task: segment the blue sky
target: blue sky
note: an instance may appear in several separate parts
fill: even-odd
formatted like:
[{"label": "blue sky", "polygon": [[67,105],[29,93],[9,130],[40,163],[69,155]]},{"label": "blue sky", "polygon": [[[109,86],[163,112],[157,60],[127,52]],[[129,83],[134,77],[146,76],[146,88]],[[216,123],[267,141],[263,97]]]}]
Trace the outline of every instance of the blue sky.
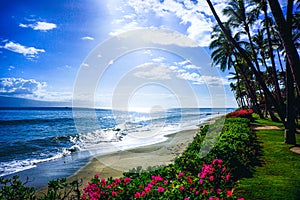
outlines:
[{"label": "blue sky", "polygon": [[[210,41],[210,31],[215,22],[206,3],[186,0],[182,1],[168,0],[163,1],[151,0],[146,1],[136,0],[79,0],[75,1],[67,0],[40,1],[35,0],[2,0],[0,4],[0,96],[17,97],[37,100],[52,101],[72,101],[74,88],[79,75],[90,55],[104,42],[110,39],[128,31],[143,28],[167,29],[182,35],[191,40],[201,47],[203,58],[198,58],[203,60],[202,66],[195,65],[185,58],[157,49],[141,49],[113,59],[106,69],[105,73],[98,77],[95,93],[93,102],[96,107],[111,107],[114,100],[115,91],[120,90],[119,86],[122,81],[122,88],[127,85],[122,79],[128,75],[153,81],[153,85],[137,86],[126,101],[134,107],[145,107],[159,104],[163,107],[179,106],[176,102],[180,101],[180,95],[169,89],[157,80],[168,80],[174,76],[179,82],[183,81],[191,88],[196,97],[199,107],[212,107],[213,89],[209,85],[217,85],[223,88],[225,96],[219,99],[221,107],[235,107],[236,104],[227,80],[228,73],[216,71],[211,74],[205,75],[204,71],[210,67],[209,53],[207,47]],[[215,5],[218,12],[222,9],[227,1],[217,0]]]}]

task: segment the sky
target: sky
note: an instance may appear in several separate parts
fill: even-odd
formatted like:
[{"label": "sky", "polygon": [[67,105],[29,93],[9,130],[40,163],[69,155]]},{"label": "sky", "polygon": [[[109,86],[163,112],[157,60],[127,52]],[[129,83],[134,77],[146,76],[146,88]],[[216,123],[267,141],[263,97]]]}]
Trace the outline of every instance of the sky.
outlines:
[{"label": "sky", "polygon": [[[208,46],[210,42],[210,33],[215,21],[205,1],[187,0],[76,0],[55,0],[49,1],[27,0],[1,0],[0,5],[0,96],[22,98],[45,101],[68,102],[82,106],[92,106],[106,108],[117,107],[121,104],[129,108],[189,106],[194,107],[236,107],[236,103],[228,82],[229,72],[221,72],[218,67],[211,67]],[[215,7],[218,12],[226,5],[227,0],[214,0]]]}]

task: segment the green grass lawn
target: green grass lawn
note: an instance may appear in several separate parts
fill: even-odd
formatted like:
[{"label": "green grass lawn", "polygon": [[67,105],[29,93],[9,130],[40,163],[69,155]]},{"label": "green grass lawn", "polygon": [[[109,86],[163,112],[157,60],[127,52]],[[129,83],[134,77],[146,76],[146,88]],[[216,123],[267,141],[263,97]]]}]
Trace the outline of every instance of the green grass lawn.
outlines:
[{"label": "green grass lawn", "polygon": [[[261,162],[261,166],[256,166],[253,175],[254,177],[241,179],[235,191],[246,199],[278,199],[282,200],[289,199],[300,199],[300,154],[293,153],[288,149],[292,146],[284,143],[284,130],[260,130],[256,132],[258,139],[261,143],[261,152],[262,154],[260,158]],[[268,120],[256,119],[254,125],[268,126],[273,125],[283,128],[281,124],[272,122]],[[297,135],[297,144],[300,144],[300,135]]]}]

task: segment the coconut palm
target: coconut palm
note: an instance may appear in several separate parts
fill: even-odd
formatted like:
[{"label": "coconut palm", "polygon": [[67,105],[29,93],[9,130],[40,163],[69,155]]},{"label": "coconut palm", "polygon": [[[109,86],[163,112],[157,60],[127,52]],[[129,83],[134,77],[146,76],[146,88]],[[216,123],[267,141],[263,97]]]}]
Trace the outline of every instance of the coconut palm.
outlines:
[{"label": "coconut palm", "polygon": [[[247,92],[248,94],[254,109],[262,118],[263,116],[260,111],[255,93],[253,89],[253,87],[250,83],[250,78],[247,79],[247,76],[245,76],[247,69],[249,72],[248,68],[245,68],[245,65],[237,65],[238,61],[240,63],[238,54],[234,47],[228,40],[218,25],[217,25],[213,28],[212,37],[211,35],[212,40],[209,47],[212,50],[211,57],[214,65],[218,65],[222,71],[225,71],[226,69],[230,70],[231,67],[235,67],[234,68],[236,72],[241,72],[241,78],[246,82],[247,88]],[[224,26],[228,31],[231,36],[233,34],[229,28],[229,24],[228,23],[224,23]],[[239,41],[240,35],[240,33],[237,33],[233,38],[237,41]],[[242,69],[238,68],[242,66]],[[242,43],[244,42],[239,42]]]},{"label": "coconut palm", "polygon": [[299,55],[293,40],[292,33],[292,22],[293,0],[288,0],[287,13],[287,19],[285,19],[282,10],[278,1],[279,0],[268,0],[268,2],[277,25],[279,34],[283,44],[285,50],[291,73],[295,83],[298,95],[300,95],[300,64]]},{"label": "coconut palm", "polygon": [[232,28],[238,28],[238,29],[242,28],[242,29],[247,36],[250,44],[251,50],[251,55],[256,66],[257,71],[260,72],[260,68],[259,64],[257,60],[257,53],[254,47],[251,34],[250,32],[250,28],[256,20],[257,18],[258,12],[259,14],[258,10],[254,9],[246,13],[246,9],[244,0],[230,0],[228,4],[223,10],[223,14],[229,17],[228,22]]},{"label": "coconut palm", "polygon": [[285,116],[284,111],[279,104],[279,102],[275,99],[270,91],[266,85],[261,75],[253,64],[252,59],[249,55],[238,43],[230,34],[230,33],[225,27],[221,21],[217,13],[216,12],[212,3],[210,0],[206,0],[218,24],[226,37],[231,44],[232,44],[239,54],[250,68],[252,73],[254,74],[258,83],[261,87],[263,90],[265,95],[267,95],[270,100],[270,101],[275,108],[277,112],[280,117],[281,121],[285,123]]}]

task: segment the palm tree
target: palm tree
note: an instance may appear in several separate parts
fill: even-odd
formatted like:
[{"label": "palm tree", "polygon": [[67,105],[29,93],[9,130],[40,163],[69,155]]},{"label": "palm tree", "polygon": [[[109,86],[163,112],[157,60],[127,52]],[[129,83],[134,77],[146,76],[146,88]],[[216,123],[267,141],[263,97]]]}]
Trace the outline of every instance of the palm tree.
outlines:
[{"label": "palm tree", "polygon": [[[213,29],[212,37],[211,35],[212,40],[209,47],[212,51],[211,55],[212,59],[214,65],[219,65],[222,71],[229,70],[233,66],[236,72],[242,71],[244,73],[241,73],[241,78],[245,81],[247,86],[247,90],[253,106],[254,109],[262,118],[263,116],[260,111],[257,101],[256,97],[255,92],[250,84],[249,79],[247,81],[247,79],[244,71],[247,69],[239,69],[239,67],[245,67],[242,65],[237,65],[237,62],[240,62],[236,51],[232,44],[230,43],[218,25],[216,25]],[[229,32],[231,36],[232,34],[229,28],[229,24],[224,22],[224,26],[228,31]],[[240,33],[237,33],[233,38],[237,41],[239,41],[240,35]]]},{"label": "palm tree", "polygon": [[231,26],[233,28],[238,28],[242,27],[248,38],[248,40],[250,44],[251,54],[255,63],[257,71],[260,72],[260,67],[257,60],[257,53],[254,47],[251,34],[250,32],[250,28],[257,18],[258,12],[258,11],[254,9],[249,12],[246,12],[245,4],[243,0],[230,0],[228,4],[223,10],[223,14],[229,17],[228,22]]},{"label": "palm tree", "polygon": [[264,92],[268,97],[273,105],[277,111],[277,112],[280,117],[281,121],[285,124],[285,116],[284,112],[278,102],[272,95],[265,83],[261,75],[257,70],[253,64],[252,61],[251,57],[249,57],[249,54],[239,45],[237,41],[235,41],[233,37],[230,34],[230,33],[225,27],[221,21],[214,8],[213,5],[210,0],[206,0],[217,22],[224,34],[228,40],[234,47],[239,53],[242,58],[243,58],[254,74],[259,85],[260,85]]},{"label": "palm tree", "polygon": [[268,0],[271,10],[278,28],[279,33],[285,50],[291,73],[295,83],[298,95],[300,95],[300,64],[299,55],[293,41],[292,33],[291,29],[292,19],[293,0],[288,0],[287,20],[285,19],[279,3],[278,0]]}]

